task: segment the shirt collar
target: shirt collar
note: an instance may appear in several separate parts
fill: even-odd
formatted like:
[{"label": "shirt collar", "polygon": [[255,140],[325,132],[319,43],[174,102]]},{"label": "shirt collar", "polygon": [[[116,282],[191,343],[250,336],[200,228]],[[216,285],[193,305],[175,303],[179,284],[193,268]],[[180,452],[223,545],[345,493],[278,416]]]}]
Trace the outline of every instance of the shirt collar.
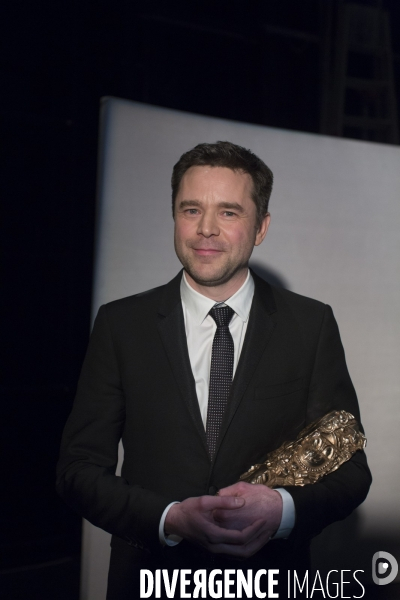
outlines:
[{"label": "shirt collar", "polygon": [[[197,325],[201,324],[207,316],[210,310],[217,302],[201,294],[192,288],[187,281],[183,271],[180,288],[181,298],[186,308]],[[224,301],[224,304],[230,306],[244,323],[248,320],[255,288],[254,281],[248,269],[248,273],[244,283],[234,295]]]}]

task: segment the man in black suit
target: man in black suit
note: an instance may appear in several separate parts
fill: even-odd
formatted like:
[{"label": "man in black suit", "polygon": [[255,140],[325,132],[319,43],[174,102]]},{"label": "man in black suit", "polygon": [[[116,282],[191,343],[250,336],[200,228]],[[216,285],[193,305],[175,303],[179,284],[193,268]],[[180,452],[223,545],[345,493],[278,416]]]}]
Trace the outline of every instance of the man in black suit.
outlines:
[{"label": "man in black suit", "polygon": [[[91,522],[113,534],[108,599],[135,597],[138,569],[163,567],[210,568],[235,568],[234,559],[241,559],[240,568],[307,569],[309,540],[331,522],[344,518],[365,499],[371,480],[364,453],[359,451],[337,471],[314,485],[273,490],[263,486],[236,482],[241,474],[284,441],[295,437],[304,426],[334,409],[345,409],[360,419],[356,396],[348,373],[337,327],[330,306],[271,286],[247,269],[252,249],[264,240],[270,221],[268,202],[272,187],[272,173],[262,161],[248,150],[227,142],[200,145],[183,155],[174,168],[172,180],[176,252],[184,268],[168,285],[102,306],[96,318],[73,409],[65,429],[58,469],[58,490],[67,502]],[[119,439],[123,438],[124,460],[121,477],[115,475]]]}]

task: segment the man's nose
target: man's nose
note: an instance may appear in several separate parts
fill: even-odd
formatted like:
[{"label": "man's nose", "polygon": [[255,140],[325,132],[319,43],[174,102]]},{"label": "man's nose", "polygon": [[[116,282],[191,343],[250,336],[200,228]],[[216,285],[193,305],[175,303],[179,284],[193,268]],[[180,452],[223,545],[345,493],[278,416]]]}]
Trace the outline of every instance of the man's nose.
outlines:
[{"label": "man's nose", "polygon": [[197,233],[205,237],[209,237],[213,235],[219,235],[220,232],[217,220],[216,215],[209,213],[205,211],[202,216],[198,223]]}]

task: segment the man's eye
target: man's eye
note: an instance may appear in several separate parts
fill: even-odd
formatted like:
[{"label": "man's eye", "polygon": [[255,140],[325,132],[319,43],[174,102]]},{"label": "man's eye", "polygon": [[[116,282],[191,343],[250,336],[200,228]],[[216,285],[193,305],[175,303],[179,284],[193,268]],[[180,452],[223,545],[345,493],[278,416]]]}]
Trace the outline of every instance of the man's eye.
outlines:
[{"label": "man's eye", "polygon": [[234,217],[235,215],[235,213],[231,211],[224,211],[224,215],[228,217]]},{"label": "man's eye", "polygon": [[191,208],[186,210],[186,213],[190,215],[194,215],[197,214],[198,210],[199,209]]}]

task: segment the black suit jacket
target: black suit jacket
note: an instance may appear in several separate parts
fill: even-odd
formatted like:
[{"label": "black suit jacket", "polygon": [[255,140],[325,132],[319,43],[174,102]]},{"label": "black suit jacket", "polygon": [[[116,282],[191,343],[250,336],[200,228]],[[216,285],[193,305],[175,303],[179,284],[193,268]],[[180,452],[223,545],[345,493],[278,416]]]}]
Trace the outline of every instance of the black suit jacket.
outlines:
[{"label": "black suit jacket", "polygon": [[[95,321],[72,412],[65,429],[58,469],[58,490],[67,502],[89,521],[113,534],[111,569],[124,561],[141,563],[150,557],[165,564],[207,564],[208,555],[185,541],[173,548],[161,548],[158,536],[159,519],[168,502],[213,493],[218,489],[236,482],[240,474],[285,440],[294,438],[306,424],[334,409],[345,409],[360,419],[357,398],[349,376],[337,326],[330,307],[314,300],[271,286],[253,273],[255,290],[247,332],[224,419],[214,462],[210,462],[188,354],[181,301],[180,274],[165,286],[102,306]],[[331,522],[345,517],[365,499],[371,480],[364,453],[358,451],[352,459],[318,483],[310,486],[286,488],[293,496],[296,512],[296,524],[288,540],[276,540],[266,545],[255,557],[264,568],[275,566],[295,567],[307,554],[309,540]],[[125,454],[121,477],[115,476],[118,442],[122,436]]]}]

